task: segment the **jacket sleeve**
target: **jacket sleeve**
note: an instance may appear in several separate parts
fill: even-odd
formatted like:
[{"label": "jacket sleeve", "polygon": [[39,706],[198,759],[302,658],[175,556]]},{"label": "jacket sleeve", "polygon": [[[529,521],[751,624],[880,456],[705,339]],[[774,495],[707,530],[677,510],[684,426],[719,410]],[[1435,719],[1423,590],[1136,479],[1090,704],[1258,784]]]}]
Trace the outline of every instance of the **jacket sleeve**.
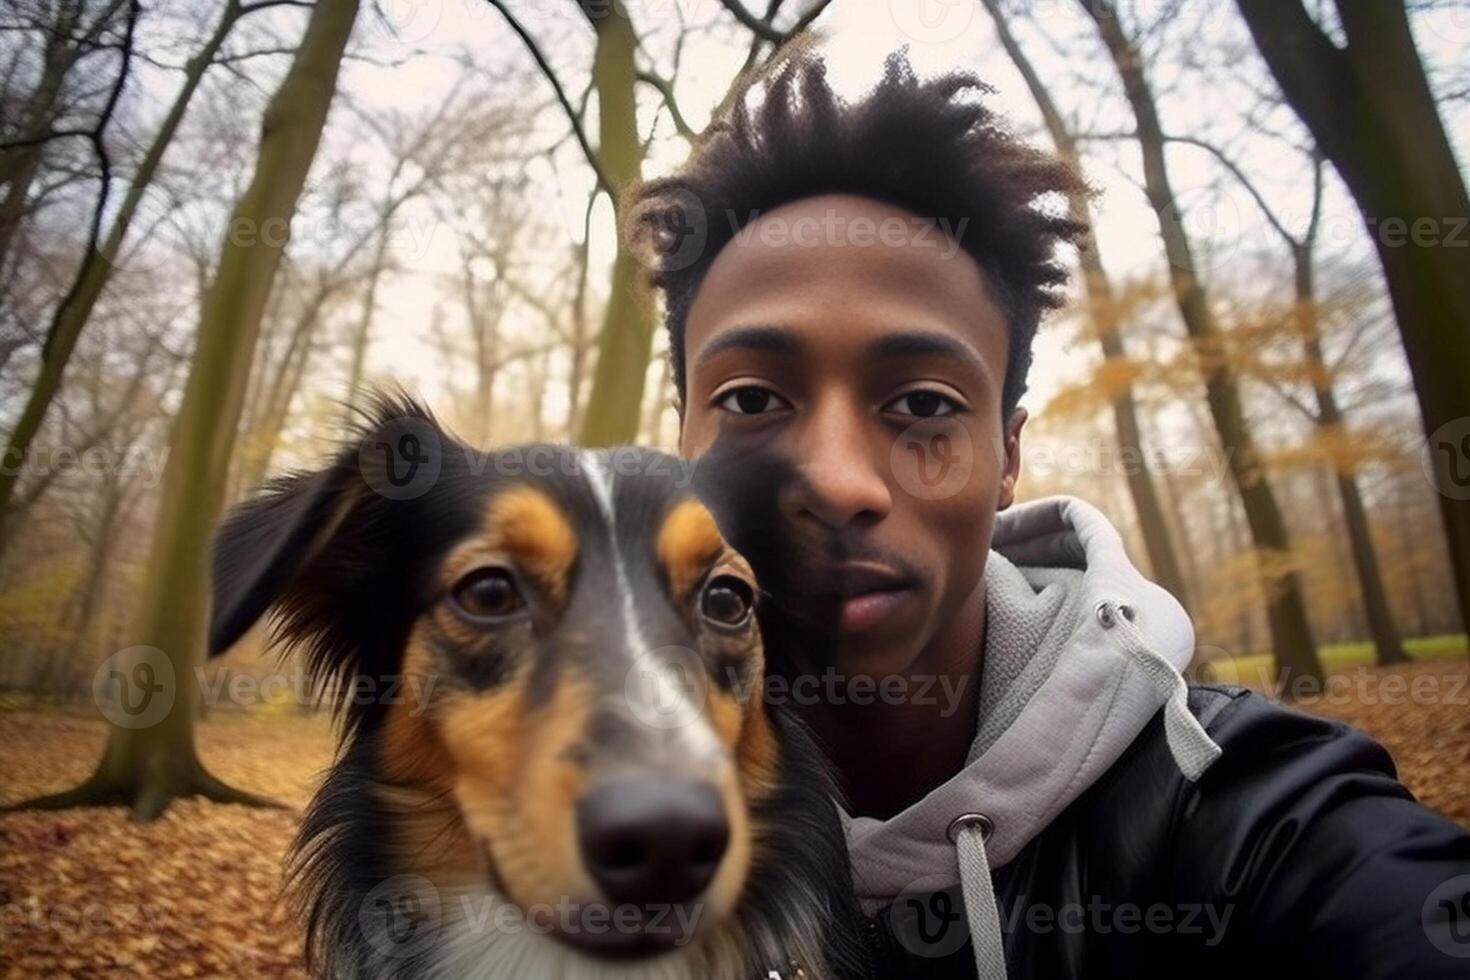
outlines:
[{"label": "jacket sleeve", "polygon": [[1320,978],[1470,978],[1470,834],[1417,801],[1397,779],[1394,764],[1383,747],[1347,725],[1280,706],[1263,697],[1237,689],[1206,687],[1193,692],[1192,705],[1225,753],[1197,783],[1182,788],[1173,818],[1176,882],[1181,892],[1216,905],[1215,914],[1231,916],[1218,952],[1239,965],[1267,968],[1270,975]]}]

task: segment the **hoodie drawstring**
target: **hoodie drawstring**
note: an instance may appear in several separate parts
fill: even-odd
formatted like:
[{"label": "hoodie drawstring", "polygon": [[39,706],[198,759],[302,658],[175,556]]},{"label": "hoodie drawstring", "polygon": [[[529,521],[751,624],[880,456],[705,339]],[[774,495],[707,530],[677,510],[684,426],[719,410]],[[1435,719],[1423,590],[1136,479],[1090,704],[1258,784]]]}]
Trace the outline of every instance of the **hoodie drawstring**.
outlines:
[{"label": "hoodie drawstring", "polygon": [[977,971],[978,980],[1006,980],[1003,940],[996,898],[985,848],[985,839],[991,834],[992,822],[981,813],[963,814],[951,823],[948,833],[956,847],[962,893]]},{"label": "hoodie drawstring", "polygon": [[[1136,615],[1132,607],[1122,603],[1102,602],[1096,608],[1097,619],[1130,659],[1142,669],[1164,700],[1165,735],[1172,757],[1187,781],[1196,782],[1222,752],[1188,707],[1188,686],[1181,673],[1162,655],[1151,647],[1135,623]],[[979,980],[1006,980],[1003,937],[995,893],[984,844],[994,828],[991,819],[980,813],[967,813],[956,818],[948,827],[948,835],[956,849],[962,893]]]},{"label": "hoodie drawstring", "polygon": [[1136,614],[1129,605],[1103,602],[1096,607],[1097,618],[1104,629],[1114,636],[1124,651],[1145,673],[1165,700],[1165,734],[1170,751],[1182,774],[1191,782],[1197,781],[1209,766],[1220,757],[1222,750],[1211,738],[1188,707],[1188,685],[1178,670],[1163,656],[1151,647],[1135,623]]}]

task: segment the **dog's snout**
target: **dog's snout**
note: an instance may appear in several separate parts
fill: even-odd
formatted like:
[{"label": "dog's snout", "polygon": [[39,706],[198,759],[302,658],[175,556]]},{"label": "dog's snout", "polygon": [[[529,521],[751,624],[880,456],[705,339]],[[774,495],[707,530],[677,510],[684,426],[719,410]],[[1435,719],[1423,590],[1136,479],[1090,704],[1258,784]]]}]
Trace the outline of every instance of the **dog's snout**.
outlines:
[{"label": "dog's snout", "polygon": [[579,841],[586,869],[613,902],[645,905],[684,902],[699,895],[713,878],[729,843],[730,825],[720,796],[712,785],[701,782],[643,779],[611,783],[589,791],[576,805]]}]

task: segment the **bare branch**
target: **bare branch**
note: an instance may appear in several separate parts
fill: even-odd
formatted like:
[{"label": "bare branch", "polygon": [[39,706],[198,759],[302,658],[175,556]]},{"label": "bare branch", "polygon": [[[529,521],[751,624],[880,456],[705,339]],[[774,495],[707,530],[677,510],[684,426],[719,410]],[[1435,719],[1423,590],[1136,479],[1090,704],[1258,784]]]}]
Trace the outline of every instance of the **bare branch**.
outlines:
[{"label": "bare branch", "polygon": [[784,32],[775,29],[768,19],[764,20],[758,18],[747,10],[739,0],[721,0],[721,4],[739,22],[763,40],[775,43],[781,43],[785,38]]},{"label": "bare branch", "polygon": [[697,135],[688,124],[679,107],[674,94],[672,83],[649,70],[640,70],[637,75],[638,80],[649,85],[659,92],[670,115],[671,120],[680,136],[691,141]]},{"label": "bare branch", "polygon": [[[99,162],[100,180],[97,202],[92,215],[84,256],[92,256],[97,252],[101,240],[103,219],[111,192],[112,178],[111,160],[105,141],[105,132],[112,119],[131,70],[133,44],[137,22],[141,14],[140,0],[129,0],[125,22],[120,65],[108,99],[89,137]],[[80,276],[74,280],[68,295],[62,299],[60,306],[66,307],[83,284]],[[41,355],[43,359],[49,356],[55,333],[52,329],[43,343]]]},{"label": "bare branch", "polygon": [[1190,136],[1164,135],[1166,141],[1195,147],[1204,150],[1213,156],[1235,179],[1250,195],[1274,230],[1293,248],[1300,248],[1305,244],[1305,240],[1292,234],[1266,201],[1253,182],[1239,165],[1227,154],[1213,143],[1204,139]]},{"label": "bare branch", "polygon": [[611,182],[604,171],[598,154],[589,141],[579,115],[574,109],[558,77],[533,37],[511,12],[503,0],[485,0],[498,11],[521,40],[554,91],[558,102],[562,107],[575,136],[596,176],[599,186],[616,199]]},{"label": "bare branch", "polygon": [[766,19],[758,18],[744,7],[739,0],[721,0],[721,5],[760,40],[768,42],[779,48],[802,32],[827,8],[832,0],[820,0],[809,9],[788,29],[784,31],[775,28],[772,20],[780,6],[780,2],[773,2],[768,8]]}]

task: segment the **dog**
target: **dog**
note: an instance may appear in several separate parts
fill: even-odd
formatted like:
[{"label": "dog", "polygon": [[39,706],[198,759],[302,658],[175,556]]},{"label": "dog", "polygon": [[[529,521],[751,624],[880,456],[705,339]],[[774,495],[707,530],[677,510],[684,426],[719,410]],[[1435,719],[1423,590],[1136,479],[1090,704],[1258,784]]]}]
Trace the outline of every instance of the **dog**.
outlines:
[{"label": "dog", "polygon": [[542,444],[478,453],[449,434],[422,405],[401,395],[377,395],[359,429],[325,468],[278,479],[222,522],[215,541],[210,653],[220,654],[265,616],[339,714],[339,753],[304,816],[286,877],[306,926],[308,962],[321,975],[380,978],[819,978],[858,975],[863,957],[834,785],[817,748],[798,721],[761,697],[765,655],[754,609],[764,600],[750,567],[729,545],[676,458],[644,448],[596,451]]}]

